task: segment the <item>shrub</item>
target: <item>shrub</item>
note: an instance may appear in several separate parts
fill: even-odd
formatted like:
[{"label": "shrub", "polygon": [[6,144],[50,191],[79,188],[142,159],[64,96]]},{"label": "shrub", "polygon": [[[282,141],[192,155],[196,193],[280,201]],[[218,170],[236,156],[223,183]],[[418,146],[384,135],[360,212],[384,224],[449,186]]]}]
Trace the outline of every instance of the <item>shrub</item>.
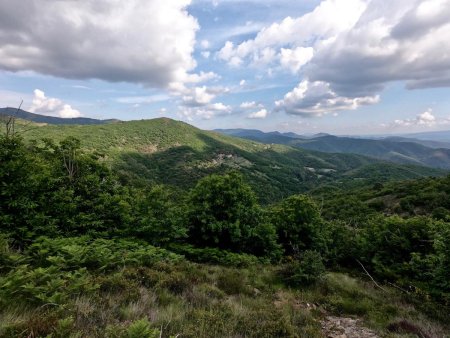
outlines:
[{"label": "shrub", "polygon": [[286,264],[281,271],[281,275],[285,283],[289,285],[296,286],[310,285],[313,284],[321,278],[325,273],[325,267],[324,267],[321,255],[315,251],[310,251],[306,250],[308,251],[303,252],[299,258],[292,261]]},{"label": "shrub", "polygon": [[240,254],[214,248],[196,248],[191,245],[185,245],[173,244],[169,246],[170,250],[184,256],[188,259],[195,262],[216,264],[235,267],[247,267],[263,263],[267,263],[267,260],[248,254]]},{"label": "shrub", "polygon": [[123,338],[159,338],[160,336],[160,331],[157,329],[152,329],[150,325],[150,322],[146,319],[142,319],[134,322],[127,328],[125,337]]},{"label": "shrub", "polygon": [[52,304],[56,305],[65,303],[68,298],[84,293],[91,292],[97,289],[96,285],[91,284],[89,275],[84,267],[70,272],[60,271],[57,266],[53,266],[46,268],[39,267],[33,268],[27,265],[23,265],[11,271],[5,276],[0,278],[0,301],[5,305],[11,302],[20,302],[37,305],[44,304]]}]

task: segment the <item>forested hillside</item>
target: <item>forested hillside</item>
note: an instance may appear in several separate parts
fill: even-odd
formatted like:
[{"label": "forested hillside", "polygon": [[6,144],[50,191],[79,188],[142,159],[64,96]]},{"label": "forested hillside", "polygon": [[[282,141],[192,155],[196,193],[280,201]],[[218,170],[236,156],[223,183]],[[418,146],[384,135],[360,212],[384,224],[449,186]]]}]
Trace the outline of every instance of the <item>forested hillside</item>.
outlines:
[{"label": "forested hillside", "polygon": [[39,144],[44,137],[59,141],[69,136],[78,138],[81,142],[81,147],[90,153],[94,153],[120,176],[121,181],[136,186],[144,186],[148,184],[166,184],[176,188],[188,189],[193,187],[198,179],[214,173],[224,173],[230,170],[236,170],[242,173],[263,203],[270,203],[295,193],[305,192],[325,183],[348,186],[402,179],[409,179],[432,175],[444,175],[446,171],[416,166],[402,166],[362,156],[350,154],[329,154],[303,150],[282,145],[268,145],[227,136],[218,133],[203,131],[185,123],[165,118],[149,120],[124,122],[97,126],[93,125],[73,126],[35,126],[22,133],[26,140],[37,140]]},{"label": "forested hillside", "polygon": [[380,138],[346,137],[323,134],[315,135],[309,137],[289,134],[283,134],[275,132],[265,133],[260,131],[240,129],[232,130],[218,130],[219,132],[230,135],[269,144],[274,143],[287,145],[304,149],[332,153],[337,153],[358,154],[402,164],[411,164],[427,166],[435,168],[439,168],[450,169],[450,144],[445,142],[429,141],[410,138],[394,137]]}]

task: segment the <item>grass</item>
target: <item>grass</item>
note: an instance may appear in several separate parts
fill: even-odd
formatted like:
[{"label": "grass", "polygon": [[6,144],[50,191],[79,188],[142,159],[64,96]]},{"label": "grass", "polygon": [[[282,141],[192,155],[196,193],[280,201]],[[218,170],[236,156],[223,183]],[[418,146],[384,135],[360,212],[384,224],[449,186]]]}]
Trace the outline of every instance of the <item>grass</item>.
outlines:
[{"label": "grass", "polygon": [[35,337],[47,335],[73,337],[127,337],[131,326],[138,321],[147,319],[150,329],[158,330],[163,337],[177,336],[186,337],[322,337],[320,319],[329,314],[346,317],[358,316],[364,320],[365,325],[388,337],[401,337],[386,330],[390,324],[403,320],[414,323],[433,336],[443,337],[448,329],[419,310],[394,289],[387,289],[387,293],[375,288],[372,284],[341,273],[328,273],[325,278],[312,287],[293,289],[285,287],[278,278],[278,267],[264,265],[238,269],[185,262],[170,263],[166,262],[149,267],[125,267],[109,274],[93,273],[91,283],[100,286],[94,291],[72,297],[63,305],[25,306],[12,303],[0,310],[0,337]]}]

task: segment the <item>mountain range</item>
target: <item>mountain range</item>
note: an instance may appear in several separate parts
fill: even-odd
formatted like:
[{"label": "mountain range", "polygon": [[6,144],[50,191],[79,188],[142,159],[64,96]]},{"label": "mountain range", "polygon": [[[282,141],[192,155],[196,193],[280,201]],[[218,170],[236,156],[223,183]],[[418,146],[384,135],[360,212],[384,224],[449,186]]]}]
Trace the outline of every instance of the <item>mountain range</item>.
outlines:
[{"label": "mountain range", "polygon": [[[448,171],[413,165],[397,164],[357,154],[329,153],[303,149],[281,144],[266,144],[226,135],[216,132],[201,130],[185,123],[166,118],[159,119],[86,125],[64,125],[25,123],[18,120],[16,131],[26,140],[37,140],[48,138],[58,141],[70,136],[79,138],[84,149],[110,165],[123,181],[138,186],[153,184],[165,184],[184,189],[194,186],[200,178],[213,173],[222,173],[232,170],[236,170],[242,173],[264,203],[270,203],[292,194],[310,191],[325,186],[340,187],[430,176],[444,176]],[[290,137],[283,134],[277,137]],[[309,141],[304,138],[297,141]]]},{"label": "mountain range", "polygon": [[[445,169],[450,169],[450,143],[445,143],[446,137],[450,132],[437,132],[432,140],[422,140],[417,138],[397,137],[390,137],[374,139],[355,137],[343,137],[324,134],[318,134],[311,136],[305,136],[293,134],[286,134],[275,132],[264,132],[257,130],[235,129],[218,129],[217,132],[269,144],[275,143],[287,145],[304,149],[330,153],[349,153],[363,155],[396,163],[403,164],[413,164]],[[422,135],[433,135],[433,133],[425,133]],[[423,134],[412,134],[416,137]]]}]

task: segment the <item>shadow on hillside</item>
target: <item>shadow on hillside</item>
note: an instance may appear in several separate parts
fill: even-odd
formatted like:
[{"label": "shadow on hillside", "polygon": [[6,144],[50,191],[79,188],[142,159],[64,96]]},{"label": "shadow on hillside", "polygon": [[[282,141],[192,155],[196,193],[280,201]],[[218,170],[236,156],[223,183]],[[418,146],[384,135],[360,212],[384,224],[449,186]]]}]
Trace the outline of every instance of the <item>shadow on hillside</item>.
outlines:
[{"label": "shadow on hillside", "polygon": [[[306,192],[322,184],[331,183],[345,179],[347,173],[378,161],[361,156],[346,154],[329,154],[317,152],[312,152],[291,148],[281,148],[268,145],[263,148],[255,145],[255,150],[247,149],[253,145],[248,141],[241,141],[245,146],[240,146],[239,140],[236,145],[219,140],[200,131],[196,136],[205,143],[203,149],[198,150],[186,145],[175,146],[162,151],[151,153],[128,152],[120,155],[120,160],[116,163],[115,168],[123,180],[134,185],[165,184],[184,189],[188,189],[194,186],[199,179],[213,173],[224,173],[231,170],[238,170],[252,186],[262,202],[267,203],[281,199],[292,194]],[[320,175],[308,168],[323,170]],[[388,179],[384,176],[381,180]]]}]

